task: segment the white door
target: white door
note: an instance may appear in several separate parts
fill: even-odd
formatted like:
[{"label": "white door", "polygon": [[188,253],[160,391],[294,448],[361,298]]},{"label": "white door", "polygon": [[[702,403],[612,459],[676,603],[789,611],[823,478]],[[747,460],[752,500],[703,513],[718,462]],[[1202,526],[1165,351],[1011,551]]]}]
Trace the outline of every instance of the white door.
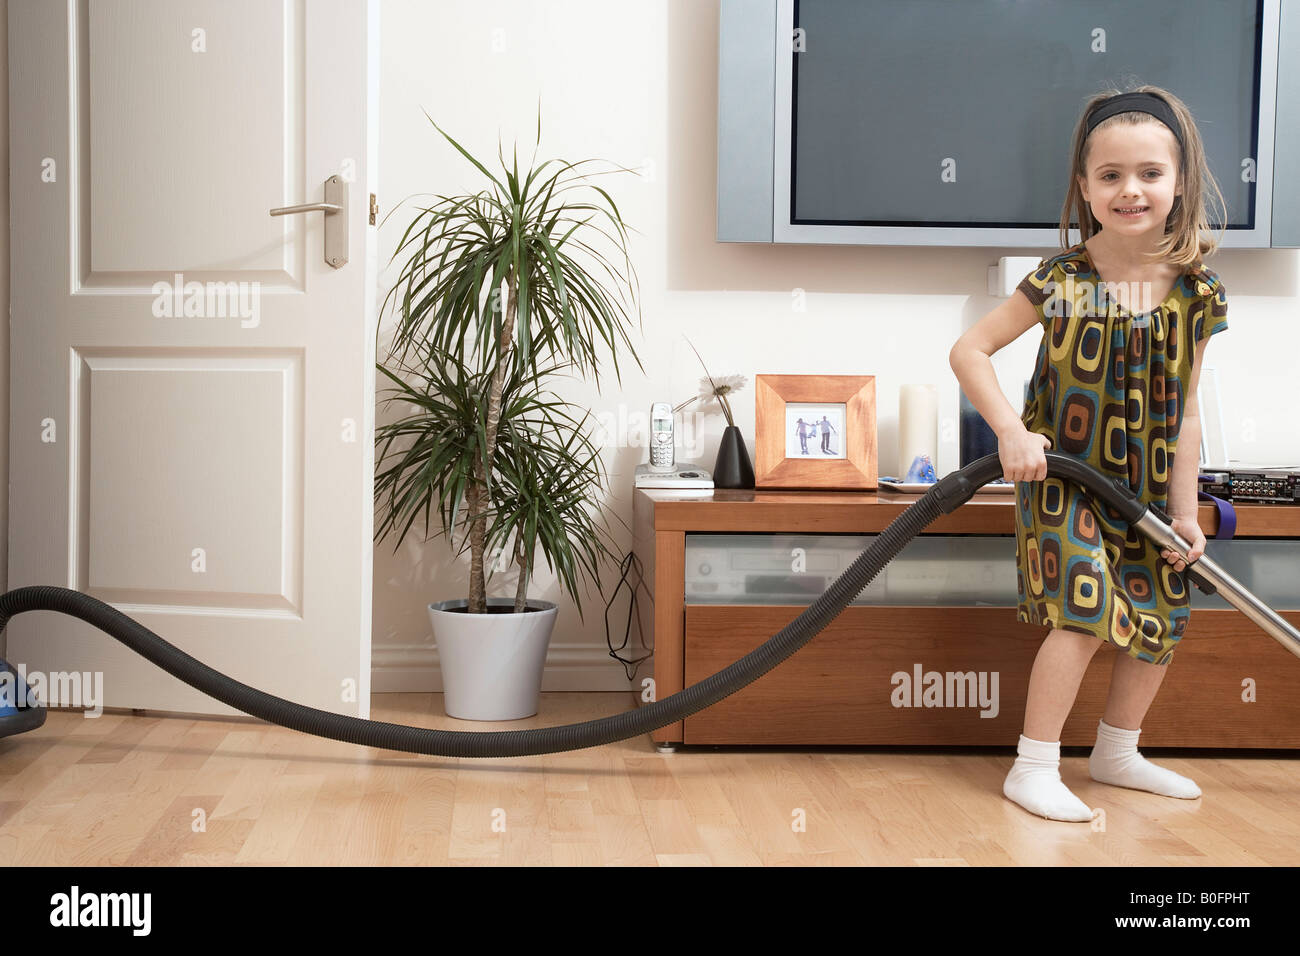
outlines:
[{"label": "white door", "polygon": [[[52,583],[79,589],[112,604],[196,658],[245,683],[324,710],[368,716],[373,493],[374,231],[367,221],[375,171],[378,16],[369,0],[10,0],[9,11],[12,286],[9,587]],[[81,622],[52,612],[30,612],[9,622],[7,658],[33,672],[103,672],[103,706],[234,714]],[[271,208],[323,201],[330,177],[348,189],[338,268],[325,261],[325,212],[271,216]]]}]

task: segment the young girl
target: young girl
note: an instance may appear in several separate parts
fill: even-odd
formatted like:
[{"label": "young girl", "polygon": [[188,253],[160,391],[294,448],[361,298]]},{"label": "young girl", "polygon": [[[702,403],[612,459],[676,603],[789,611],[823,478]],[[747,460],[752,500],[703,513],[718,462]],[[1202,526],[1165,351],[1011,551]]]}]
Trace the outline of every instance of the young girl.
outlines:
[{"label": "young girl", "polygon": [[[1195,561],[1206,543],[1196,518],[1200,430],[1196,390],[1207,338],[1227,327],[1223,282],[1200,261],[1218,245],[1208,233],[1207,196],[1218,194],[1193,117],[1180,99],[1155,86],[1125,92],[1109,91],[1090,100],[1075,127],[1068,191],[1060,220],[1062,253],[1043,259],[1009,299],[959,338],[949,359],[965,393],[997,434],[1005,480],[1016,482],[1018,620],[1051,627],[1033,664],[1017,758],[1004,783],[1004,795],[1032,813],[1054,820],[1090,821],[1093,812],[1064,785],[1059,774],[1060,733],[1090,659],[1104,642],[1118,654],[1088,771],[1096,781],[1189,800],[1201,795],[1194,781],[1149,762],[1136,751],[1140,728],[1190,616],[1186,562],[1175,552],[1159,549],[1080,484],[1046,475],[1045,448],[1078,457],[1103,474],[1123,479],[1139,499],[1164,510]],[[1023,412],[1018,418],[997,382],[989,357],[1038,323],[1044,333]],[[1072,219],[1078,224],[1082,241],[1066,248]]]}]

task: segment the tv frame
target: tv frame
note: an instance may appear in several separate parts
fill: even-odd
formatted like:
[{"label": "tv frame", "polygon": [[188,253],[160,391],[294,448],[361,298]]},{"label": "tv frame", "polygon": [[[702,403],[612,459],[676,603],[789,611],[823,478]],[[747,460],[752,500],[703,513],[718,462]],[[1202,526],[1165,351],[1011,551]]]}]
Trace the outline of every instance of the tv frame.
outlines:
[{"label": "tv frame", "polygon": [[[794,11],[796,0],[776,0],[773,160],[772,242],[801,243],[933,246],[1007,246],[1056,249],[1060,245],[1059,227],[1035,228],[987,226],[865,226],[791,223],[792,113]],[[1274,142],[1276,130],[1280,0],[1262,0],[1258,141],[1256,162],[1255,221],[1252,228],[1228,228],[1222,231],[1221,248],[1271,248],[1273,231]],[[1078,228],[1071,226],[1070,235],[1077,239]],[[1064,155],[1070,144],[1060,144]]]}]

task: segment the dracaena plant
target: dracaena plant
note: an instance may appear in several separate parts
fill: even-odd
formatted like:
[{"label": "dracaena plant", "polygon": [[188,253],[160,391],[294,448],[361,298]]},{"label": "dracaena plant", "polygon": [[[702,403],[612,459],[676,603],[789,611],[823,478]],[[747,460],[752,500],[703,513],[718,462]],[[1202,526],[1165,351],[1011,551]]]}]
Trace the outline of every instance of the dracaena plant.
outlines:
[{"label": "dracaena plant", "polygon": [[[561,367],[552,365],[529,372],[515,359],[502,383],[494,476],[481,511],[488,554],[500,553],[511,539],[509,562],[520,569],[513,610],[523,611],[537,545],[583,615],[577,589],[579,572],[599,583],[599,563],[615,554],[609,546],[615,542],[603,523],[604,515],[596,493],[604,489],[606,476],[598,449],[584,432],[589,413],[577,420],[558,397],[548,401],[539,381]],[[406,406],[407,412],[376,429],[382,465],[376,477],[376,493],[382,512],[376,538],[395,531],[399,543],[421,516],[425,537],[430,535],[432,515],[436,509],[443,534],[453,539],[459,513],[473,479],[473,464],[484,452],[486,395],[491,383],[491,370],[472,372],[434,346],[422,346],[418,363],[395,362],[395,369],[380,368],[392,384],[382,402]],[[464,535],[457,554],[463,554],[471,539]],[[498,564],[485,561],[489,579]]]},{"label": "dracaena plant", "polygon": [[[513,610],[523,612],[537,544],[582,614],[576,587],[579,570],[597,580],[601,558],[614,556],[590,512],[603,510],[596,495],[606,478],[599,452],[583,430],[589,415],[575,420],[562,401],[543,401],[542,380],[565,367],[592,374],[599,388],[599,349],[608,348],[619,384],[618,340],[642,366],[628,335],[622,288],[627,286],[635,302],[635,275],[626,248],[627,230],[610,195],[575,171],[581,164],[549,159],[520,179],[517,158],[509,169],[500,153],[504,184],[430,119],[430,123],[496,187],[470,196],[439,197],[413,217],[392,259],[404,258],[399,277],[385,299],[384,311],[392,304],[396,321],[387,361],[377,368],[395,384],[386,401],[402,401],[415,411],[377,429],[377,540],[394,531],[399,545],[422,509],[426,535],[435,498],[445,534],[452,540],[464,504],[464,546],[471,550],[468,613],[486,613],[485,557],[513,537],[509,560],[521,571]],[[613,267],[588,241],[598,234],[613,243],[631,277]],[[605,203],[566,201],[565,192],[587,184]],[[617,301],[597,279],[601,269],[620,287]],[[602,217],[612,224],[613,234],[591,220]]]}]

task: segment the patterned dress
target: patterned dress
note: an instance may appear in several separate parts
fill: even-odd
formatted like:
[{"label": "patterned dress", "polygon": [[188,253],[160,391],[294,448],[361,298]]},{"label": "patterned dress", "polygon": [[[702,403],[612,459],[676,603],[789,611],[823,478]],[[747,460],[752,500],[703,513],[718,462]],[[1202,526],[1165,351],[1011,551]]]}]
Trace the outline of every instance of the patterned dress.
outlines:
[{"label": "patterned dress", "polygon": [[[1026,429],[1049,437],[1052,450],[1075,456],[1105,475],[1125,479],[1138,499],[1166,511],[1174,458],[1194,362],[1194,343],[1227,328],[1226,292],[1217,275],[1198,262],[1184,271],[1167,297],[1148,313],[1130,314],[1101,284],[1083,242],[1043,261],[1017,287],[1039,311],[1043,334],[1022,417]],[[1018,621],[1089,633],[1139,660],[1167,665],[1191,615],[1186,572],[1175,571],[1152,543],[1080,484],[1050,475],[1042,481],[1016,483]],[[1199,458],[1198,447],[1186,450]]]}]

